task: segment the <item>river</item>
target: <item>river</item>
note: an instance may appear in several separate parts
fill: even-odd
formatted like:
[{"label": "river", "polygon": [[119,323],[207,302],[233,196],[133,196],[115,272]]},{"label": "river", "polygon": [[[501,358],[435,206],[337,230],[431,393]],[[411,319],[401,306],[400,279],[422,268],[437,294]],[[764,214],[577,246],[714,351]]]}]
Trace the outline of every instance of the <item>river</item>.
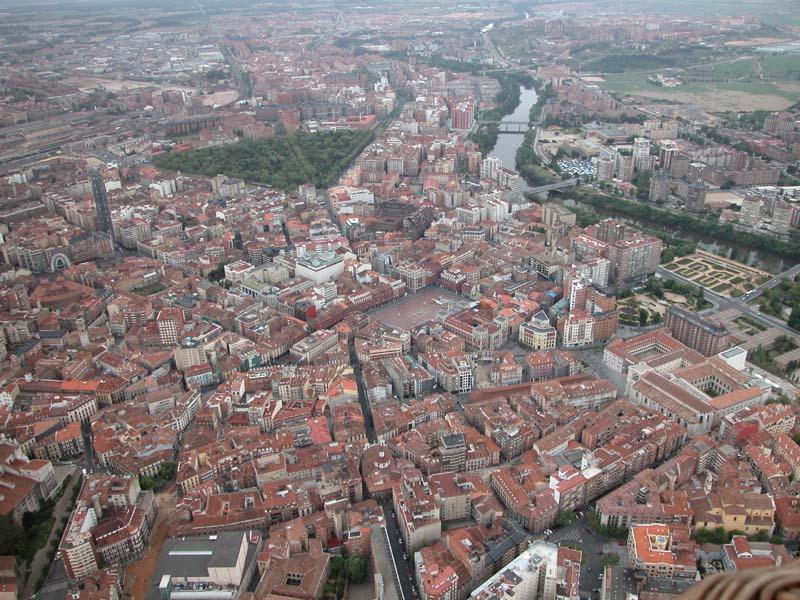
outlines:
[{"label": "river", "polygon": [[[704,236],[693,232],[670,228],[667,232],[694,242],[702,249],[772,273],[778,273],[791,266],[779,255],[763,250],[758,250],[745,246],[717,240],[709,236]],[[506,168],[516,169],[515,158],[517,150],[525,140],[523,134],[507,134],[499,133],[495,147],[488,155],[500,158]],[[531,107],[537,102],[538,96],[535,89],[526,89],[520,85],[520,102],[514,112],[502,118],[502,122],[510,122],[528,121]],[[660,228],[659,223],[646,222],[615,214],[613,210],[606,210],[587,205],[580,205],[584,209],[592,211],[604,218],[611,217],[641,228]],[[566,204],[575,206],[574,201],[568,200]]]},{"label": "river", "polygon": [[771,273],[778,273],[790,267],[792,263],[787,261],[779,255],[763,250],[758,250],[739,244],[717,240],[712,237],[673,227],[661,227],[659,223],[636,219],[623,215],[616,214],[613,210],[597,207],[572,200],[566,200],[565,205],[573,207],[577,206],[585,210],[593,212],[603,218],[614,218],[618,220],[640,228],[659,229],[676,236],[696,243],[699,248],[713,253]]},{"label": "river", "polygon": [[[488,155],[500,158],[503,162],[503,166],[510,169],[516,169],[515,158],[517,150],[524,140],[524,135],[515,133],[511,134],[500,133],[494,148]],[[502,118],[502,122],[514,121],[512,122],[528,121],[531,107],[537,102],[538,96],[534,88],[526,89],[520,85],[520,102],[514,112]]]}]

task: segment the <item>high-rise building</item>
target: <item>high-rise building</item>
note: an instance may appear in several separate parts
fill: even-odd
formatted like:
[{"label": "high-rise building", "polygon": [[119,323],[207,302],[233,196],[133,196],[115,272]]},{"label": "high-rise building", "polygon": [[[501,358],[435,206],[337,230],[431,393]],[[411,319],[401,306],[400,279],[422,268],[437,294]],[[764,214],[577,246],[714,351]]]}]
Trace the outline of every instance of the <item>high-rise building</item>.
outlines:
[{"label": "high-rise building", "polygon": [[688,186],[688,192],[686,204],[687,211],[696,212],[702,212],[705,207],[706,195],[707,189],[705,185],[701,183],[695,183]]},{"label": "high-rise building", "polygon": [[608,218],[603,220],[598,223],[596,237],[603,242],[610,243],[618,241],[635,236],[636,230],[617,220]]},{"label": "high-rise building", "polygon": [[634,176],[634,161],[632,156],[619,155],[617,161],[617,174],[618,178],[624,181],[632,181]]},{"label": "high-rise building", "polygon": [[607,246],[607,257],[611,264],[611,276],[614,283],[622,285],[645,281],[647,277],[655,272],[660,260],[662,243],[659,238],[652,236],[641,236],[617,241]]},{"label": "high-rise building", "polygon": [[668,173],[660,172],[653,175],[651,179],[649,194],[649,200],[652,202],[664,202],[669,198],[671,179]]},{"label": "high-rise building", "polygon": [[715,323],[697,313],[688,310],[677,305],[673,305],[666,311],[666,324],[675,339],[706,356],[711,356],[717,354],[725,349],[728,333],[727,328],[720,323]]},{"label": "high-rise building", "polygon": [[789,134],[794,130],[795,121],[794,114],[787,112],[782,112],[780,113],[773,113],[766,116],[764,123],[764,131],[769,134],[777,136],[781,136]]},{"label": "high-rise building", "polygon": [[596,163],[595,169],[595,177],[597,181],[604,182],[608,182],[612,181],[614,175],[615,161],[609,158],[599,158]]},{"label": "high-rise building", "polygon": [[659,153],[659,162],[661,169],[668,171],[671,169],[674,158],[677,154],[678,150],[677,144],[675,140],[663,140],[660,146]]},{"label": "high-rise building", "polygon": [[637,170],[641,169],[642,159],[650,155],[650,141],[645,138],[635,138],[633,146],[633,157],[635,166]]},{"label": "high-rise building", "polygon": [[688,174],[689,168],[691,161],[690,157],[687,155],[682,153],[678,153],[673,157],[670,169],[670,173],[672,177],[679,178],[685,178]]},{"label": "high-rise building", "polygon": [[488,156],[481,162],[480,175],[481,179],[490,179],[495,180],[497,177],[497,173],[504,164],[500,158],[492,156]]},{"label": "high-rise building", "polygon": [[773,206],[772,213],[772,224],[771,231],[776,234],[785,235],[789,233],[791,226],[794,209],[791,205],[784,201],[776,201]]},{"label": "high-rise building", "polygon": [[751,228],[755,228],[758,224],[760,217],[761,205],[762,205],[760,197],[753,194],[749,194],[743,198],[738,221],[740,225]]},{"label": "high-rise building", "polygon": [[470,98],[454,105],[452,109],[452,127],[456,130],[470,130],[474,121],[474,104]]},{"label": "high-rise building", "polygon": [[639,160],[637,170],[644,173],[648,173],[654,171],[657,165],[658,159],[656,156],[650,155],[645,155]]},{"label": "high-rise building", "polygon": [[98,168],[92,168],[89,172],[93,197],[100,230],[109,234],[113,234],[113,228],[110,209],[109,209],[105,185],[100,172]]}]

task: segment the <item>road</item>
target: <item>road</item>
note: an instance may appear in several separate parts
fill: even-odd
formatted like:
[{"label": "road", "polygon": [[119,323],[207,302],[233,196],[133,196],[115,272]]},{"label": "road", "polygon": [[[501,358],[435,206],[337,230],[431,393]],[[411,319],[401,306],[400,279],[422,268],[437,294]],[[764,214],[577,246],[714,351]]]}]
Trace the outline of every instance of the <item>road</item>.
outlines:
[{"label": "road", "polygon": [[[733,308],[737,309],[754,321],[766,327],[776,328],[793,337],[797,337],[797,332],[788,327],[786,323],[774,317],[764,314],[747,304],[746,300],[756,297],[747,294],[741,298],[733,298],[720,295],[703,287],[705,297],[716,304],[721,311]],[[686,284],[697,285],[696,283],[659,265],[656,270],[657,274],[663,278],[676,280]],[[774,287],[789,273],[793,273],[792,277],[800,272],[800,263],[786,271],[774,277],[761,286],[766,286],[777,279],[779,281],[768,287]]]},{"label": "road", "polygon": [[592,598],[592,591],[600,587],[602,578],[604,547],[615,542],[596,534],[589,528],[586,515],[572,523],[572,524],[557,530],[553,534],[546,538],[550,543],[572,545],[581,550],[585,557],[581,567],[580,592],[581,597]]},{"label": "road", "polygon": [[528,187],[522,191],[525,193],[529,193],[533,194],[544,193],[551,191],[563,189],[577,186],[577,178],[573,178],[551,184],[534,187]]},{"label": "road", "polygon": [[502,68],[508,68],[510,65],[504,58],[491,39],[488,32],[484,33],[481,33],[481,39],[489,54],[494,64],[498,65]]},{"label": "road", "polygon": [[384,501],[382,504],[386,520],[386,527],[391,550],[399,578],[400,589],[404,600],[412,600],[417,597],[414,580],[409,565],[409,560],[414,560],[412,555],[408,560],[402,559],[406,550],[403,545],[402,536],[390,501]]},{"label": "road", "polygon": [[773,289],[779,285],[783,281],[787,279],[792,280],[800,273],[800,262],[792,267],[775,276],[758,286],[746,295],[749,301],[754,299],[761,295],[765,289]]}]

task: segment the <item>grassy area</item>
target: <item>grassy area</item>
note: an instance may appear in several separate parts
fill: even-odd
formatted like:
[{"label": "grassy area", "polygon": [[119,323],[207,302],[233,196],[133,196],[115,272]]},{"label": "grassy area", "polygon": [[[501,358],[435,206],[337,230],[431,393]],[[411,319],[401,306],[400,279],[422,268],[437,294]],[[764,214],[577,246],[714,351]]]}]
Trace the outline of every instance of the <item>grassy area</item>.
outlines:
[{"label": "grassy area", "polygon": [[782,377],[786,374],[775,362],[775,358],[783,354],[791,351],[797,348],[796,344],[786,336],[781,336],[776,341],[776,345],[768,350],[760,347],[755,349],[749,354],[748,359],[751,363],[769,372]]},{"label": "grassy area", "polygon": [[134,292],[139,295],[144,296],[148,296],[156,294],[166,289],[166,286],[159,282],[153,284],[139,288],[135,289]]},{"label": "grassy area", "polygon": [[[648,73],[621,73],[619,74],[609,74],[604,76],[605,81],[598,83],[602,88],[621,94],[632,94],[645,93],[651,95],[657,95],[668,99],[671,97],[676,98],[683,94],[700,94],[725,91],[744,92],[755,95],[777,95],[792,101],[797,99],[797,91],[783,89],[768,81],[731,81],[709,82],[691,82],[674,88],[658,87],[647,82]],[[683,73],[679,72],[673,72],[674,76],[682,77]],[[720,66],[730,67],[732,63]]]}]

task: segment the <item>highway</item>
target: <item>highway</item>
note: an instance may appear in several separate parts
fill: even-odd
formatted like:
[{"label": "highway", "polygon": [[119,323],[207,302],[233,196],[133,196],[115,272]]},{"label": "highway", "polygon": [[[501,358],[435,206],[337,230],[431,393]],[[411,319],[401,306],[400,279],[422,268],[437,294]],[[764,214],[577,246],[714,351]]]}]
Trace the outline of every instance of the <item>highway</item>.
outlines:
[{"label": "highway", "polygon": [[[796,276],[800,271],[800,263],[780,274],[775,276],[752,291],[739,298],[724,296],[704,288],[704,296],[710,301],[717,305],[720,311],[735,308],[740,311],[754,321],[766,327],[778,328],[788,335],[796,337],[799,333],[788,327],[786,323],[774,317],[762,313],[746,302],[758,296],[764,289],[776,287],[782,280]],[[656,270],[656,274],[665,279],[672,279],[686,284],[697,285],[696,283],[659,265]]]}]

